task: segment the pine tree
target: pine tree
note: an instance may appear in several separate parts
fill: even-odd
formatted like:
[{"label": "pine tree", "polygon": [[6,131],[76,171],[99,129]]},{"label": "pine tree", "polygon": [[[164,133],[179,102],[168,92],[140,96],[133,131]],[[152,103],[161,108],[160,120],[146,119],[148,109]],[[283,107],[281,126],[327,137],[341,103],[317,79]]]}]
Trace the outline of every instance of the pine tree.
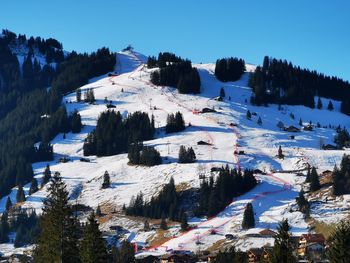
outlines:
[{"label": "pine tree", "polygon": [[134,246],[130,243],[127,241],[123,241],[119,250],[116,257],[117,258],[116,262],[118,263],[135,262],[135,253]]},{"label": "pine tree", "polygon": [[51,172],[49,164],[48,163],[45,169],[44,174],[42,178],[42,180],[41,187],[42,187],[47,183],[50,181],[51,177]]},{"label": "pine tree", "polygon": [[25,245],[26,243],[26,234],[27,234],[25,230],[23,225],[21,225],[17,228],[16,235],[14,242],[14,247],[21,247]]},{"label": "pine tree", "polygon": [[304,193],[305,192],[301,191],[300,190],[299,195],[296,199],[296,201],[300,211],[305,214],[306,217],[309,217],[310,207],[308,200],[305,198]]},{"label": "pine tree", "polygon": [[16,199],[17,203],[24,202],[26,200],[25,195],[23,188],[24,187],[20,184],[18,187],[17,193],[16,195]]},{"label": "pine tree", "polygon": [[167,228],[167,223],[166,218],[164,212],[161,219],[160,228],[163,230],[167,230],[168,226]]},{"label": "pine tree", "polygon": [[315,167],[312,167],[310,178],[310,191],[316,191],[320,189],[321,188],[319,180],[319,176],[318,175]]},{"label": "pine tree", "polygon": [[71,118],[71,127],[72,133],[80,133],[82,127],[81,118],[81,117],[77,110],[75,110],[72,115]]},{"label": "pine tree", "polygon": [[259,117],[257,123],[258,125],[262,125],[262,121],[261,117]]},{"label": "pine tree", "polygon": [[278,152],[278,156],[277,154],[278,158],[283,159],[284,157],[284,156],[281,146],[279,146]]},{"label": "pine tree", "polygon": [[191,147],[187,149],[186,150],[185,146],[181,145],[179,151],[178,158],[178,162],[181,163],[191,163],[195,162],[196,158],[196,156],[192,147]]},{"label": "pine tree", "polygon": [[255,225],[254,213],[252,204],[250,203],[249,202],[246,206],[243,216],[242,228],[245,229],[253,228]]},{"label": "pine tree", "polygon": [[317,107],[318,109],[322,109],[323,105],[321,100],[320,97],[318,98]]},{"label": "pine tree", "polygon": [[13,204],[12,203],[11,199],[8,195],[6,203],[6,211],[10,211],[10,209],[11,209]]},{"label": "pine tree", "polygon": [[37,181],[33,176],[32,182],[31,180],[31,185],[29,191],[29,195],[30,195],[38,191],[39,189],[38,190],[38,185]]},{"label": "pine tree", "polygon": [[0,224],[0,243],[7,243],[9,241],[9,237],[8,237],[10,230],[10,228],[8,222],[8,214],[6,211],[2,214]]},{"label": "pine tree", "polygon": [[299,120],[299,126],[302,126],[303,124],[301,117]]},{"label": "pine tree", "polygon": [[225,91],[223,87],[221,87],[220,92],[220,97],[225,98]]},{"label": "pine tree", "polygon": [[332,101],[330,100],[327,107],[328,110],[333,111],[334,107]]},{"label": "pine tree", "polygon": [[277,235],[275,237],[274,247],[271,255],[270,262],[273,263],[293,263],[298,262],[293,254],[294,249],[293,242],[292,238],[290,232],[289,234],[290,227],[288,223],[288,220],[283,220],[279,225],[277,229],[278,231]]},{"label": "pine tree", "polygon": [[188,227],[188,221],[186,213],[182,213],[181,224],[181,229],[182,231],[186,231]]},{"label": "pine tree", "polygon": [[101,209],[99,204],[96,209],[96,216],[98,216],[98,217],[102,216],[102,214]]},{"label": "pine tree", "polygon": [[40,263],[53,262],[80,263],[79,255],[79,251],[77,246],[78,242],[78,237],[77,222],[73,216],[73,212],[71,207],[68,203],[69,192],[66,190],[66,186],[58,172],[55,172],[50,184],[49,193],[44,202],[43,212],[41,220],[41,232],[39,237],[37,246],[34,252],[34,262]]},{"label": "pine tree", "polygon": [[331,235],[330,234],[329,247],[327,253],[327,257],[330,263],[345,263],[349,262],[350,254],[350,223],[347,221],[341,221],[336,227]]},{"label": "pine tree", "polygon": [[88,219],[88,223],[85,227],[82,239],[80,242],[80,258],[81,262],[92,263],[103,263],[107,262],[107,251],[105,242],[99,229],[99,225],[96,220],[94,212],[92,212]]},{"label": "pine tree", "polygon": [[246,114],[246,117],[249,121],[251,118],[251,112],[248,110]]},{"label": "pine tree", "polygon": [[81,89],[78,88],[76,91],[76,100],[77,102],[81,102]]},{"label": "pine tree", "polygon": [[109,188],[110,186],[110,177],[108,171],[105,171],[103,178],[104,179],[103,181],[102,188]]}]

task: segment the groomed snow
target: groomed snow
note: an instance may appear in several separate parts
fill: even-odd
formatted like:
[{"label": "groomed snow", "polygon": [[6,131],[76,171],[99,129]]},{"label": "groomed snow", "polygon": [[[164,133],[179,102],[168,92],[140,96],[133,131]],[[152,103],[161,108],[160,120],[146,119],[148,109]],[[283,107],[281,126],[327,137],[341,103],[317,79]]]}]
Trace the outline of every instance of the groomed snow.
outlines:
[{"label": "groomed snow", "polygon": [[[179,228],[175,226],[172,230],[176,236],[159,247],[151,249],[148,253],[163,253],[167,249],[180,249],[196,251],[199,247],[204,249],[225,238],[225,234],[229,233],[241,237],[237,245],[243,250],[271,242],[270,239],[260,240],[242,238],[247,232],[241,229],[243,210],[247,202],[252,202],[256,216],[256,230],[266,228],[274,229],[283,218],[288,218],[294,234],[308,232],[308,226],[301,213],[296,211],[295,199],[305,178],[294,174],[278,173],[270,173],[274,171],[300,169],[304,168],[306,162],[316,166],[319,172],[333,168],[334,164],[339,163],[344,151],[324,151],[319,149],[320,137],[324,143],[332,143],[335,131],[329,128],[318,128],[311,132],[302,131],[294,134],[289,134],[276,127],[278,121],[298,127],[299,117],[305,122],[320,123],[322,127],[329,125],[350,127],[350,119],[339,112],[339,103],[334,101],[335,110],[331,112],[327,110],[310,109],[303,106],[285,106],[279,111],[277,105],[266,107],[257,107],[250,105],[249,100],[252,93],[247,84],[249,73],[245,73],[240,81],[224,83],[217,80],[213,73],[215,64],[196,64],[200,74],[202,86],[200,95],[180,95],[173,87],[155,87],[149,81],[151,71],[145,67],[146,57],[134,52],[117,52],[116,76],[109,77],[105,75],[94,79],[81,88],[83,92],[87,89],[94,89],[97,104],[93,105],[76,102],[75,93],[68,95],[64,98],[68,111],[78,110],[81,115],[84,128],[80,134],[67,134],[65,140],[60,133],[52,142],[55,154],[55,161],[49,162],[52,172],[59,170],[71,194],[72,203],[76,201],[95,208],[99,205],[113,207],[118,211],[124,204],[128,205],[131,197],[142,191],[146,199],[156,194],[171,177],[175,178],[175,183],[195,187],[199,186],[198,170],[204,167],[208,176],[211,167],[225,165],[259,169],[267,172],[267,175],[258,175],[261,182],[256,188],[235,200],[214,219],[189,220],[198,226],[185,234],[179,234]],[[166,124],[167,114],[181,111],[187,124],[192,123],[184,132],[167,135],[159,128],[155,139],[144,143],[156,147],[165,159],[162,165],[151,167],[129,166],[126,154],[107,157],[88,157],[92,161],[88,163],[79,160],[83,155],[83,142],[87,135],[95,126],[99,114],[107,109],[104,103],[105,97],[112,102],[123,115],[136,111],[144,111],[155,115],[156,127],[162,127]],[[130,241],[143,244],[156,233],[139,231],[144,225],[124,217],[117,219],[112,219],[101,225],[102,229],[108,231],[110,225],[121,224],[130,231],[127,237]],[[349,206],[346,196],[343,202],[329,208],[329,213],[324,213],[325,206],[320,203],[312,214],[319,220],[334,222],[347,215]],[[177,164],[177,156],[180,145],[190,146],[194,148],[198,161],[194,164]],[[47,193],[45,187],[29,197],[22,207],[33,207],[40,213],[43,199]],[[35,175],[39,182],[47,162],[33,163]],[[112,188],[101,189],[103,175],[106,170],[110,173]],[[215,108],[218,113],[193,114],[193,110],[206,107]],[[224,102],[214,101],[221,87],[225,87],[226,97]],[[275,158],[280,144],[286,157],[282,160]],[[214,146],[197,146],[199,140],[211,142]],[[72,160],[67,163],[59,163],[58,158],[66,156]],[[0,211],[4,210],[7,197],[0,199]],[[246,120],[247,109],[257,114],[252,116],[252,120]],[[235,149],[244,150],[246,154],[238,156],[233,154]],[[15,204],[16,187],[9,196]],[[337,216],[331,213],[339,208],[343,211]],[[254,71],[254,65],[247,65],[247,71]],[[256,123],[259,115],[263,122],[261,126]],[[238,127],[230,128],[229,123],[235,123]],[[296,135],[294,140],[289,139],[288,135]],[[212,229],[216,230],[217,234],[210,235]],[[323,104],[327,106],[328,100],[323,99]],[[295,119],[290,118],[290,113],[295,114]],[[0,245],[2,252],[7,245]],[[23,188],[28,191],[29,184]]]}]

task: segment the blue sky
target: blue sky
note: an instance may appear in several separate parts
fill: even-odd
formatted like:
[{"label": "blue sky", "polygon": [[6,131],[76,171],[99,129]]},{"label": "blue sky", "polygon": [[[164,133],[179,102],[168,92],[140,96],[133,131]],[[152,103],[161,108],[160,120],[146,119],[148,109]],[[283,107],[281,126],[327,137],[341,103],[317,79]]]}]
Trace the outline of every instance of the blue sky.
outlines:
[{"label": "blue sky", "polygon": [[126,0],[122,1],[114,0],[69,0],[52,1],[36,0],[0,0],[0,28],[6,28],[15,32],[30,35],[55,38],[62,42],[66,50],[85,51],[89,52],[103,46],[117,51],[131,43],[137,51],[149,55],[155,55],[162,51],[170,51],[198,62],[211,62],[221,57],[234,56],[240,57],[251,63],[261,63],[264,55],[290,60],[295,64],[331,75],[336,75],[350,81],[350,0],[295,0],[291,1],[271,0],[251,0],[247,1],[221,0],[212,1],[178,0],[171,1],[161,0]]}]

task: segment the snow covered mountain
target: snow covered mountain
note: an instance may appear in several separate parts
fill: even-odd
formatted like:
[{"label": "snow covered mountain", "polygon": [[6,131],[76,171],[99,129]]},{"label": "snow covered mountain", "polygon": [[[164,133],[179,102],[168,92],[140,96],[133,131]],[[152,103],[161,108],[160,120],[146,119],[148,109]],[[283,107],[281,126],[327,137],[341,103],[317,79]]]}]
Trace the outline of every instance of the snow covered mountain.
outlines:
[{"label": "snow covered mountain", "polygon": [[[306,178],[297,171],[307,168],[307,164],[317,167],[319,173],[333,169],[334,165],[339,163],[345,151],[339,150],[323,151],[320,147],[320,141],[324,144],[332,143],[335,133],[334,127],[340,125],[350,129],[350,118],[339,111],[339,102],[333,101],[334,111],[312,109],[302,106],[281,106],[257,107],[249,103],[252,92],[248,85],[249,72],[256,68],[252,65],[246,65],[247,71],[239,81],[223,83],[217,80],[214,74],[215,64],[195,64],[201,79],[201,95],[189,95],[179,94],[174,88],[155,86],[150,81],[150,74],[154,69],[147,69],[146,65],[147,57],[136,52],[125,51],[117,53],[116,74],[105,75],[90,80],[81,90],[93,89],[97,101],[93,105],[76,102],[75,92],[64,97],[68,112],[79,111],[84,127],[80,134],[59,134],[52,142],[55,154],[55,160],[49,163],[52,171],[59,171],[70,192],[72,202],[77,202],[95,209],[99,205],[105,215],[100,220],[102,230],[108,234],[111,226],[119,225],[128,230],[124,238],[141,245],[149,244],[148,253],[163,253],[169,249],[178,249],[195,251],[199,248],[206,249],[225,241],[225,234],[232,234],[239,237],[236,246],[243,250],[273,242],[273,239],[246,238],[246,234],[252,234],[266,228],[274,229],[283,218],[288,218],[293,233],[298,234],[308,232],[309,226],[301,212],[297,211],[295,200]],[[232,167],[258,169],[263,172],[256,175],[260,182],[253,190],[236,199],[223,211],[213,218],[190,218],[189,222],[193,229],[181,234],[179,224],[173,224],[166,233],[161,234],[156,230],[143,232],[143,221],[138,218],[127,217],[121,211],[124,204],[128,205],[132,197],[142,191],[146,199],[150,199],[173,177],[178,188],[183,190],[198,187],[200,183],[199,173],[209,177],[211,168],[227,165]],[[157,148],[164,160],[163,164],[151,167],[135,166],[128,165],[127,153],[106,157],[89,157],[89,162],[82,162],[84,140],[96,125],[99,114],[106,110],[105,98],[112,102],[123,116],[136,111],[143,111],[154,115],[157,129],[155,139],[144,143]],[[323,189],[325,195],[320,195],[317,202],[312,204],[311,217],[321,221],[334,222],[348,215],[350,200],[348,195],[325,201],[327,189]],[[167,114],[181,111],[187,124],[192,124],[185,131],[169,135],[164,132]],[[256,227],[247,231],[241,228],[243,211],[247,202],[252,202],[256,216]],[[320,127],[310,131],[301,131],[294,134],[280,129],[277,125],[280,121],[286,126],[297,126],[300,118],[306,122],[320,123]],[[177,164],[178,153],[180,145],[191,146],[195,150],[198,162],[191,164]],[[43,200],[48,192],[46,186],[28,197],[23,207],[36,209],[40,213]],[[34,172],[39,184],[47,162],[33,163]],[[101,189],[104,171],[108,171],[111,177],[111,188]],[[223,101],[215,100],[223,86],[227,98]],[[1,244],[0,251],[14,251],[12,244]],[[202,108],[213,108],[217,112],[198,114]],[[279,145],[283,148],[284,159],[276,158]],[[4,211],[7,197],[0,199],[0,212]],[[15,187],[9,195],[14,204],[17,189]],[[253,115],[249,121],[245,115],[248,109]],[[70,161],[63,163],[58,161],[62,157],[68,157]],[[210,142],[210,145],[197,145],[198,141]],[[30,184],[23,187],[27,193]],[[328,100],[322,99],[325,106]],[[262,123],[257,123],[260,116]]]}]

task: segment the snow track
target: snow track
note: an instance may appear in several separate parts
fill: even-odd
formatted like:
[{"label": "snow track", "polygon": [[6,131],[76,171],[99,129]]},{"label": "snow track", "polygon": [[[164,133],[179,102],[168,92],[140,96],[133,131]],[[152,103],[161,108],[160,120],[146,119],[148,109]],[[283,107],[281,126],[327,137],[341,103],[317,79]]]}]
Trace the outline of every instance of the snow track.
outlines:
[{"label": "snow track", "polygon": [[[297,126],[299,118],[327,125],[350,127],[350,118],[338,112],[337,103],[333,101],[336,110],[332,111],[310,109],[300,106],[283,106],[283,110],[279,111],[277,105],[266,107],[256,107],[248,104],[252,92],[247,86],[249,76],[247,72],[238,82],[221,83],[213,75],[215,64],[196,64],[201,78],[201,95],[178,94],[175,88],[154,86],[150,81],[150,75],[153,69],[149,69],[145,66],[146,58],[140,54],[126,51],[117,53],[116,75],[96,77],[80,89],[84,92],[88,89],[94,89],[97,104],[93,105],[76,102],[74,93],[67,95],[63,100],[72,102],[65,105],[70,113],[76,108],[81,115],[84,128],[80,134],[66,134],[66,140],[61,133],[52,141],[56,159],[49,163],[53,172],[57,171],[61,173],[73,200],[95,208],[99,205],[107,211],[120,210],[124,204],[128,205],[131,198],[142,190],[144,197],[148,200],[155,195],[172,176],[177,184],[190,188],[199,187],[198,167],[202,166],[206,167],[206,176],[210,176],[210,168],[228,165],[232,167],[258,169],[262,171],[277,171],[301,169],[306,162],[317,165],[319,173],[326,169],[332,169],[335,163],[339,163],[344,151],[319,151],[319,137],[324,138],[325,144],[333,142],[334,129],[321,128],[311,132],[302,131],[296,134],[295,140],[288,139],[288,134],[275,127],[279,120],[285,124]],[[275,228],[284,217],[289,219],[293,233],[307,232],[308,228],[301,213],[295,211],[295,199],[304,180],[302,176],[269,172],[265,175],[258,175],[260,183],[252,190],[237,198],[215,217],[206,219],[189,218],[189,222],[194,228],[179,235],[179,226],[173,226],[169,231],[173,237],[160,246],[150,248],[148,253],[163,253],[170,249],[192,250],[205,249],[222,239],[228,233],[242,237],[236,246],[245,250],[256,243],[243,237],[247,233],[264,228]],[[162,165],[152,167],[128,166],[127,154],[105,157],[91,156],[89,163],[79,161],[83,154],[83,143],[88,133],[93,130],[100,113],[107,110],[103,99],[107,97],[124,117],[128,114],[137,111],[143,111],[155,117],[157,132],[155,139],[144,143],[155,147],[165,159]],[[120,224],[130,231],[130,241],[142,244],[154,237],[155,231],[142,232],[140,223],[129,218],[113,217],[101,225],[102,230],[109,230],[109,226]],[[185,123],[192,123],[183,133],[165,134],[162,128],[166,125],[167,114],[179,111],[184,115]],[[329,213],[323,217],[323,205],[318,205],[315,209],[315,217],[334,222],[346,216],[350,203],[345,199],[332,204],[334,208],[341,207],[339,215],[335,216]],[[256,228],[248,231],[242,230],[241,225],[244,208],[248,202],[252,202],[256,216]],[[197,158],[197,164],[177,164],[179,145],[190,146],[194,148]],[[47,193],[47,186],[27,198],[23,206],[33,208],[40,214],[43,199]],[[101,189],[102,177],[106,169],[110,174],[112,187],[108,189]],[[46,162],[33,164],[35,176],[40,182]],[[213,100],[219,93],[221,86],[225,88],[226,96],[233,99],[221,102]],[[214,106],[217,112],[200,114],[198,109]],[[285,160],[276,158],[278,145],[282,145]],[[61,156],[68,156],[72,161],[65,163],[57,162]],[[7,197],[0,199],[0,213],[4,210]],[[248,109],[253,113],[252,120],[247,120],[245,116]],[[199,140],[210,142],[211,146],[196,145]],[[15,204],[16,187],[9,195]],[[263,125],[257,125],[257,119],[260,115]],[[23,187],[28,193],[29,183]],[[289,113],[294,113],[295,119],[289,117]],[[244,151],[245,155],[238,155],[238,151]],[[212,235],[213,229],[217,233]]]}]

